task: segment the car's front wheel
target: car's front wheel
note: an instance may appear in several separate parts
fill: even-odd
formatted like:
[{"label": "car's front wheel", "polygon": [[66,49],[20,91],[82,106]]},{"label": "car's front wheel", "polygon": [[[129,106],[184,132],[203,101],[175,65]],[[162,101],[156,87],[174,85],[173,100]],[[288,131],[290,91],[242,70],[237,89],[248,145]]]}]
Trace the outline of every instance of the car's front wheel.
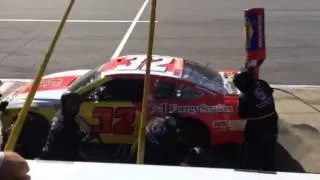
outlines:
[{"label": "car's front wheel", "polygon": [[[48,121],[41,115],[37,113],[31,112],[29,112],[27,116],[24,124],[16,144],[15,148],[15,152],[16,152],[23,156],[24,158],[31,159],[37,158],[41,152],[42,149],[45,144],[46,138],[48,134],[50,127],[49,121]],[[4,142],[4,145],[7,141],[12,129],[12,125],[11,127],[5,130],[3,138]]]}]

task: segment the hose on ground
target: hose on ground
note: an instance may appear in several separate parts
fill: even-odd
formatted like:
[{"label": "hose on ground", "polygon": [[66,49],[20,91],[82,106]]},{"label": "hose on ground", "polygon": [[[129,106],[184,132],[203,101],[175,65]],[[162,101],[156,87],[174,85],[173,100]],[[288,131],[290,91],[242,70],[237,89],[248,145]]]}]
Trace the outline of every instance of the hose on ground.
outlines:
[{"label": "hose on ground", "polygon": [[290,95],[294,97],[308,106],[319,113],[320,113],[320,110],[314,106],[303,99],[299,97],[293,93],[289,91],[282,89],[278,88],[274,88],[272,89],[277,90],[285,93]]}]

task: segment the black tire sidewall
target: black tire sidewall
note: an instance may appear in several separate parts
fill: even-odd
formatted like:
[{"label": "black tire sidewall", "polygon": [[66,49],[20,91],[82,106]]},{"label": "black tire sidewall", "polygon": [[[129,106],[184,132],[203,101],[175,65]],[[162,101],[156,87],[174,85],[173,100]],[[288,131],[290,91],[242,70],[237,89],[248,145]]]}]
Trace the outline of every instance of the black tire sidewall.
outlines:
[{"label": "black tire sidewall", "polygon": [[[50,124],[48,120],[47,120],[41,115],[37,113],[33,112],[28,112],[26,119],[22,128],[15,147],[15,151],[25,158],[29,159],[33,159],[37,157],[41,152],[42,148],[44,147],[47,136],[50,128]],[[10,128],[6,130],[6,139],[3,139],[6,141],[11,132]],[[15,119],[14,121],[11,123],[15,123]],[[4,144],[6,143],[5,141]]]}]

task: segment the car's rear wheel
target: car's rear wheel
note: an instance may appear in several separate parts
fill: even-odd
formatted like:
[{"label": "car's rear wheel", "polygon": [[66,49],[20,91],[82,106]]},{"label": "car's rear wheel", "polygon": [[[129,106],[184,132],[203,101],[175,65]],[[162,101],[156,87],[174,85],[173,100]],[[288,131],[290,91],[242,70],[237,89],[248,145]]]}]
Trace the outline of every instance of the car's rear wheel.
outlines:
[{"label": "car's rear wheel", "polygon": [[[47,120],[41,115],[37,113],[33,112],[29,112],[27,116],[24,124],[16,144],[15,148],[15,152],[16,152],[23,156],[24,158],[31,159],[37,158],[41,152],[41,151],[45,144],[46,138],[48,134],[50,128],[50,124],[48,120]],[[12,129],[10,128],[5,131],[4,136],[4,144],[6,143],[10,134]]]}]

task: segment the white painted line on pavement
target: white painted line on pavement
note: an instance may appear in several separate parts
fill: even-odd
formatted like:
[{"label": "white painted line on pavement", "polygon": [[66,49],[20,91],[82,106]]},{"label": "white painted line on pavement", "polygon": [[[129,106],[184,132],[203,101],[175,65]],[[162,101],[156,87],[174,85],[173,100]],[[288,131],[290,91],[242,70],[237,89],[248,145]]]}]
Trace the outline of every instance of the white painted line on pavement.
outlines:
[{"label": "white painted line on pavement", "polygon": [[149,1],[150,0],[145,0],[145,1],[136,15],[133,21],[127,31],[120,43],[119,45],[111,57],[112,58],[118,57],[120,54],[125,45],[128,40],[130,36],[133,31],[134,28],[141,16],[145,8]]},{"label": "white painted line on pavement", "polygon": [[[67,22],[72,23],[132,23],[135,21],[129,20],[67,20]],[[61,20],[55,19],[0,19],[0,22],[61,22]],[[145,20],[139,20],[135,22],[138,23],[149,23],[149,21]],[[156,23],[158,22],[157,20]]]}]

